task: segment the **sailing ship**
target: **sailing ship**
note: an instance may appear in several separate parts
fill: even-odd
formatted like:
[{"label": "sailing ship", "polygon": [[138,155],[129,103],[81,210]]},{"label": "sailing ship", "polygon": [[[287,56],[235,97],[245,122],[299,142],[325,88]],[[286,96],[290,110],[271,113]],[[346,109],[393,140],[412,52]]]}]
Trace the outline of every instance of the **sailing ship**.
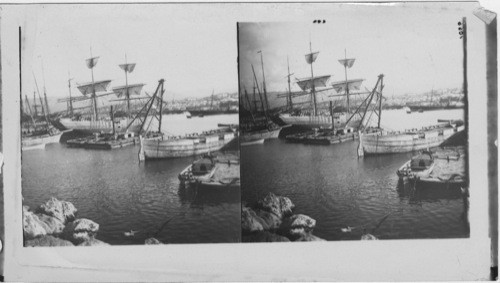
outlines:
[{"label": "sailing ship", "polygon": [[[136,94],[140,94],[143,84],[138,84],[128,85],[128,80],[127,73],[134,71],[135,64],[127,64],[118,65],[125,71],[126,77],[126,86],[114,88],[112,92],[108,92],[108,87],[112,80],[106,80],[94,81],[94,68],[97,64],[99,57],[92,57],[86,60],[87,67],[91,70],[92,82],[81,84],[77,86],[83,97],[76,99],[70,97],[69,101],[79,101],[90,100],[91,104],[90,106],[92,113],[90,116],[78,115],[74,115],[68,118],[60,118],[58,122],[66,128],[85,133],[109,133],[114,130],[119,133],[126,132],[137,132],[140,125],[137,120],[133,123],[129,123],[130,119],[130,95]],[[121,117],[114,119],[107,117],[99,117],[99,110],[97,102],[98,97],[106,96],[111,94],[115,94],[119,97],[124,96],[127,103],[127,117]],[[63,99],[62,101],[67,101],[67,99]]]},{"label": "sailing ship", "polygon": [[[296,83],[300,88],[304,94],[310,94],[310,100],[312,112],[308,113],[303,111],[291,111],[288,113],[279,114],[279,118],[286,124],[294,125],[309,128],[328,128],[333,127],[338,128],[351,127],[356,128],[359,126],[360,118],[356,111],[351,114],[349,95],[350,97],[350,90],[359,90],[361,84],[364,79],[347,80],[347,68],[351,68],[355,62],[355,58],[349,58],[340,59],[339,63],[343,65],[345,69],[345,81],[332,83],[332,88],[326,87],[331,76],[330,75],[314,76],[313,65],[320,52],[313,52],[312,47],[310,42],[310,53],[305,55],[305,59],[311,70],[311,77],[307,78],[297,79]],[[347,105],[346,108],[341,107],[337,107],[333,113],[323,112],[318,112],[317,93],[325,90],[333,89],[339,94],[331,96],[345,96]],[[288,99],[291,104],[291,94]]]},{"label": "sailing ship", "polygon": [[[254,103],[253,108],[247,91],[244,87],[244,99],[240,99],[241,104],[240,107],[240,127],[241,131],[240,136],[240,145],[244,146],[248,145],[263,144],[266,139],[277,139],[283,127],[276,124],[270,119],[266,85],[265,84],[265,80],[262,51],[259,51],[261,58],[263,78],[262,88],[263,92],[262,94],[260,90],[253,65],[252,66],[252,70],[254,77],[253,95]],[[257,89],[261,106],[261,112],[258,108],[255,90]],[[246,108],[244,104],[245,100],[247,104]]]},{"label": "sailing ship", "polygon": [[227,130],[214,130],[205,132],[198,134],[187,135],[182,137],[174,136],[169,136],[163,133],[161,128],[162,124],[162,119],[163,95],[164,91],[163,87],[164,79],[159,82],[157,89],[150,100],[145,106],[148,110],[146,117],[150,116],[149,111],[153,109],[154,113],[149,119],[157,118],[158,122],[158,130],[155,132],[149,132],[149,129],[143,129],[146,119],[141,122],[140,148],[139,155],[140,160],[173,158],[200,155],[219,150],[234,139],[236,135],[233,131]]},{"label": "sailing ship", "polygon": [[[26,108],[31,120],[26,121],[22,121],[22,133],[21,140],[22,150],[43,149],[46,144],[55,143],[59,143],[61,137],[63,133],[53,126],[51,124],[48,117],[50,114],[45,93],[45,104],[38,91],[38,96],[40,100],[40,104],[44,120],[41,121],[37,121],[37,117],[33,115],[36,110],[36,98],[34,102],[35,111],[32,111],[26,95]],[[35,82],[38,90],[38,86],[35,78]],[[20,112],[24,114],[24,111]],[[21,107],[22,109],[22,102]]]}]

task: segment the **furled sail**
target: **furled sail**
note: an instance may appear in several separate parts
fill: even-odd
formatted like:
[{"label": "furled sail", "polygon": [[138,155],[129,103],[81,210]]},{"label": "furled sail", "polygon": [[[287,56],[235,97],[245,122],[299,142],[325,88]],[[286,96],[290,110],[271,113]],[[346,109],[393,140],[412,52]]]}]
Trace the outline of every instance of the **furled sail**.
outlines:
[{"label": "furled sail", "polygon": [[330,77],[330,75],[324,75],[326,76],[322,76],[311,78],[298,79],[296,83],[297,83],[302,90],[305,91],[312,88],[313,84],[315,88],[318,87],[325,87]]},{"label": "furled sail", "polygon": [[93,68],[97,64],[99,57],[91,57],[93,58],[86,59],[86,64],[89,69]]},{"label": "furled sail", "polygon": [[130,63],[128,64],[123,64],[119,65],[120,68],[129,73],[133,72],[134,68],[135,70],[135,65],[137,64],[133,63]]},{"label": "furled sail", "polygon": [[112,80],[104,80],[102,81],[98,81],[93,83],[95,84],[89,83],[87,83],[76,86],[83,95],[93,94],[93,86],[92,88],[93,85],[96,93],[99,92],[107,91],[107,88],[111,81]]},{"label": "furled sail", "polygon": [[306,61],[308,64],[312,64],[314,61],[315,63],[315,61],[318,56],[319,52],[314,52],[312,53],[306,54],[305,57]]},{"label": "furled sail", "polygon": [[132,84],[132,85],[116,87],[113,88],[113,92],[115,93],[117,97],[121,97],[126,95],[128,89],[129,96],[134,95],[140,95],[141,93],[142,87],[143,89],[144,84]]},{"label": "furled sail", "polygon": [[332,86],[337,93],[342,93],[346,91],[346,86],[348,87],[349,91],[354,90],[359,90],[364,79],[350,79],[352,80],[342,81],[332,83]]},{"label": "furled sail", "polygon": [[353,65],[355,61],[355,58],[350,58],[352,59],[342,59],[338,60],[340,64],[344,65],[343,66],[351,68]]}]

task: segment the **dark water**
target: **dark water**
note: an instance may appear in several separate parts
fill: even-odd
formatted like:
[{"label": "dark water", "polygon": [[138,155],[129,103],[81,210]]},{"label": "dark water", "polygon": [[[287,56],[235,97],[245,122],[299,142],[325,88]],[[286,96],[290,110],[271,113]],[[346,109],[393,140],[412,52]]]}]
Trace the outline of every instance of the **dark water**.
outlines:
[{"label": "dark water", "polygon": [[[143,244],[146,238],[153,236],[165,243],[204,243],[237,242],[241,239],[240,222],[240,192],[236,190],[225,190],[207,191],[181,187],[177,175],[195,159],[193,157],[138,163],[138,146],[109,151],[102,151],[68,148],[63,144],[47,145],[46,150],[31,150],[22,153],[22,183],[24,204],[34,208],[52,197],[72,202],[78,210],[78,217],[91,219],[101,225],[97,238],[111,244]],[[216,123],[206,123],[211,120],[222,120],[216,117],[194,120],[179,116],[178,120],[184,122],[185,132],[216,128]],[[124,237],[123,231],[140,230],[134,238]],[[235,117],[230,117],[229,121],[220,122],[232,122]],[[189,127],[190,123],[197,126]]]},{"label": "dark water", "polygon": [[[419,186],[415,191],[410,185],[398,186],[397,169],[412,157],[412,153],[357,158],[357,141],[328,146],[308,145],[287,143],[283,140],[266,141],[262,146],[241,147],[242,202],[252,204],[270,192],[289,197],[296,205],[294,212],[308,215],[317,220],[317,225],[313,234],[328,240],[359,239],[364,230],[382,239],[442,238],[468,237],[469,230],[467,202],[463,201],[460,187],[448,188],[440,186],[427,187]],[[438,119],[463,119],[463,109],[443,110],[408,114],[403,110],[391,110],[383,112],[381,124],[386,129],[399,130],[407,128],[417,128],[435,124]],[[339,229],[346,226],[359,227],[351,233],[344,233]],[[282,130],[282,134],[293,131],[293,127]]]},{"label": "dark water", "polygon": [[[398,154],[358,159],[356,154],[357,142],[349,142],[328,146],[307,145],[287,143],[283,140],[271,140],[260,146],[241,147],[242,202],[252,204],[270,192],[289,197],[296,206],[294,212],[308,215],[318,221],[313,234],[328,240],[359,239],[364,229],[382,239],[443,238],[469,237],[469,226],[466,207],[461,196],[460,188],[431,188],[414,191],[410,189],[398,189],[398,179],[396,171],[412,154]],[[350,233],[344,233],[339,229],[346,226],[356,227],[364,226]]]}]

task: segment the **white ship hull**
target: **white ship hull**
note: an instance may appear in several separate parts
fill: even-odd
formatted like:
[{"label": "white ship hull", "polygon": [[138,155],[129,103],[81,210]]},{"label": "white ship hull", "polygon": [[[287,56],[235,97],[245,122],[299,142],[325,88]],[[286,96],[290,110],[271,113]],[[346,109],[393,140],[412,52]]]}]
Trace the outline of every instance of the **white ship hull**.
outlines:
[{"label": "white ship hull", "polygon": [[61,137],[63,133],[64,132],[59,132],[59,133],[52,135],[47,134],[39,136],[25,137],[22,138],[22,149],[23,151],[27,150],[40,149],[44,149],[46,144],[55,143],[59,143]]},{"label": "white ship hull", "polygon": [[365,155],[400,153],[410,152],[427,149],[439,146],[442,142],[450,137],[455,133],[464,129],[465,127],[461,126],[456,128],[441,128],[412,133],[395,133],[379,132],[364,134],[360,134],[360,145]]},{"label": "white ship hull", "polygon": [[141,145],[140,154],[146,159],[160,159],[184,157],[200,155],[211,152],[220,150],[224,146],[230,142],[235,138],[235,134],[231,132],[226,133],[218,133],[210,135],[188,138],[154,138],[149,139],[141,138]]}]

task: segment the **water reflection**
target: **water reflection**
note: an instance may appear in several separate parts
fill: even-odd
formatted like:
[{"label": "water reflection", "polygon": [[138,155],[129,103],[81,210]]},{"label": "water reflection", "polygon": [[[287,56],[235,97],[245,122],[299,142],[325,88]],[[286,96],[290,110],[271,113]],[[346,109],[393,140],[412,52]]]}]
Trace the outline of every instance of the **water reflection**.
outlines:
[{"label": "water reflection", "polygon": [[203,206],[219,206],[225,204],[239,204],[241,199],[240,189],[230,188],[225,188],[223,187],[217,188],[195,185],[188,185],[180,184],[178,190],[178,195],[180,199],[183,204],[189,204],[193,208],[203,208]]}]

